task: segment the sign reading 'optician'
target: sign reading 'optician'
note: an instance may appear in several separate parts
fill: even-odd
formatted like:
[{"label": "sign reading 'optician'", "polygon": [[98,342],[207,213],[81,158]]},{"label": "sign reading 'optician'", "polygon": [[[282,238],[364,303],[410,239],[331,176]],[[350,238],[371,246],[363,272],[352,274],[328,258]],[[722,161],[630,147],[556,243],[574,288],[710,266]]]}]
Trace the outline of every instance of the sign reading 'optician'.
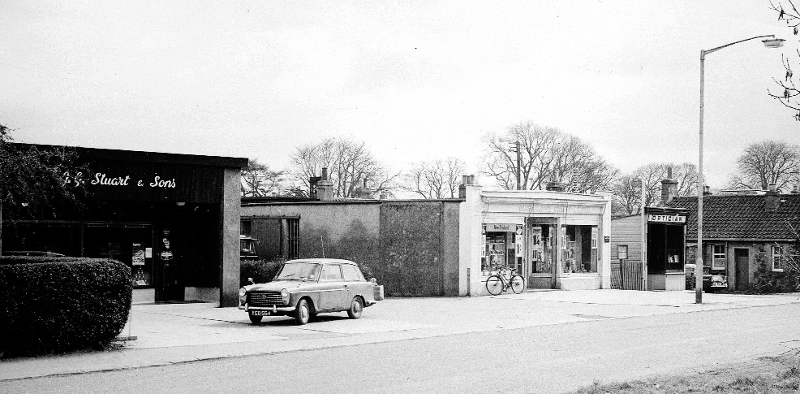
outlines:
[{"label": "sign reading 'optician'", "polygon": [[686,223],[686,216],[680,215],[666,215],[648,214],[648,222],[676,223]]}]

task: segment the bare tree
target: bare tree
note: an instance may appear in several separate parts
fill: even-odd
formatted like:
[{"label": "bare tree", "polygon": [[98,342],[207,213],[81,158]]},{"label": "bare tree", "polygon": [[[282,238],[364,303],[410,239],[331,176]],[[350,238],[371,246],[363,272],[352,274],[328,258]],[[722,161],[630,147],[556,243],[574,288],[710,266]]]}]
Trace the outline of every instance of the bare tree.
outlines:
[{"label": "bare tree", "polygon": [[[569,182],[569,191],[582,193],[608,189],[618,170],[597,155],[593,148],[576,137],[566,134],[555,128],[541,126],[529,121],[511,126],[503,135],[490,134],[485,137],[487,152],[484,158],[484,173],[495,178],[499,185],[506,189],[516,189],[517,171],[520,175],[521,189],[530,190],[544,189],[549,182]],[[517,162],[517,153],[510,150],[518,141],[520,148],[520,164],[518,169]]]},{"label": "bare tree", "polygon": [[729,183],[729,187],[738,188],[760,189],[766,190],[770,184],[775,184],[779,190],[800,181],[800,147],[780,141],[762,141],[748,146],[743,155],[738,158],[737,163],[739,172],[733,176]]},{"label": "bare tree", "polygon": [[[778,88],[775,90],[769,90],[768,95],[772,97],[791,110],[795,111],[794,118],[800,122],[800,92],[794,78],[792,62],[788,56],[782,54],[782,62],[785,72],[781,79],[773,78]],[[783,20],[792,30],[794,35],[800,34],[800,13],[793,0],[770,0],[770,6],[778,15],[778,20]],[[800,59],[800,50],[796,50],[796,55]],[[798,63],[795,59],[794,63]]]},{"label": "bare tree", "polygon": [[460,178],[465,172],[465,163],[460,159],[452,157],[443,160],[438,160],[415,163],[404,177],[403,189],[427,199],[454,198],[458,196],[458,189],[460,182]]},{"label": "bare tree", "polygon": [[322,168],[329,168],[329,179],[334,185],[333,193],[334,197],[345,198],[355,197],[356,191],[361,188],[365,188],[369,190],[372,196],[379,196],[386,193],[391,193],[393,182],[399,174],[390,175],[383,165],[369,152],[364,142],[358,142],[346,139],[332,138],[327,138],[319,143],[298,148],[291,158],[292,162],[296,169],[294,173],[298,182],[302,184],[308,189],[310,176],[320,176]]},{"label": "bare tree", "polygon": [[260,163],[256,160],[249,160],[247,167],[241,170],[241,193],[242,197],[260,197],[285,195],[284,177],[286,175],[284,171],[271,171],[268,166]]},{"label": "bare tree", "polygon": [[612,184],[613,199],[612,204],[612,214],[615,216],[627,216],[640,213],[641,207],[641,180],[632,174],[619,176]]},{"label": "bare tree", "polygon": [[612,189],[614,193],[614,213],[620,215],[629,215],[640,213],[641,205],[642,181],[645,188],[645,206],[652,206],[662,203],[661,194],[662,180],[666,179],[670,168],[672,168],[672,179],[678,182],[677,189],[677,196],[687,196],[696,195],[698,175],[695,165],[690,163],[675,164],[671,163],[650,163],[636,169],[630,174],[620,176],[614,180]]}]

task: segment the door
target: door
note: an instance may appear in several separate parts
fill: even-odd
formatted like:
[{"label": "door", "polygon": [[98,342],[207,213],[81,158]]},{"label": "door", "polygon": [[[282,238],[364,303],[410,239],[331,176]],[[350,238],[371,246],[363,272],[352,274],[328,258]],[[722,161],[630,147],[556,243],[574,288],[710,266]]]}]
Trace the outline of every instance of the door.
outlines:
[{"label": "door", "polygon": [[337,311],[346,310],[351,305],[347,297],[347,292],[340,265],[338,264],[325,264],[320,275],[319,284],[320,291],[318,311]]},{"label": "door", "polygon": [[749,253],[749,249],[741,248],[735,248],[734,251],[736,278],[735,286],[736,290],[745,290],[749,288],[750,283],[749,279],[750,275],[749,270],[750,264]]},{"label": "door", "polygon": [[159,245],[159,250],[157,258],[160,266],[160,280],[158,283],[158,291],[156,294],[156,301],[183,301],[185,297],[184,286],[183,287],[180,256],[178,252],[174,240],[176,234],[170,228],[166,227],[161,230]]}]

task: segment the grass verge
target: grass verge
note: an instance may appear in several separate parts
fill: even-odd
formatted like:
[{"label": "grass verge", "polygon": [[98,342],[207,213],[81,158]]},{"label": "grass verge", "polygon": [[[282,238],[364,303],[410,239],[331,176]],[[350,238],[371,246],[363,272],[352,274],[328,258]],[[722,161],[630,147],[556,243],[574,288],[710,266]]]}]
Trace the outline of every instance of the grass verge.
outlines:
[{"label": "grass verge", "polygon": [[677,394],[690,393],[755,393],[772,394],[795,393],[800,392],[800,358],[796,353],[773,357],[762,357],[750,362],[728,365],[723,368],[700,372],[690,375],[675,375],[659,376],[643,380],[637,380],[628,382],[603,384],[598,381],[573,393],[578,394],[624,394],[673,393]]}]

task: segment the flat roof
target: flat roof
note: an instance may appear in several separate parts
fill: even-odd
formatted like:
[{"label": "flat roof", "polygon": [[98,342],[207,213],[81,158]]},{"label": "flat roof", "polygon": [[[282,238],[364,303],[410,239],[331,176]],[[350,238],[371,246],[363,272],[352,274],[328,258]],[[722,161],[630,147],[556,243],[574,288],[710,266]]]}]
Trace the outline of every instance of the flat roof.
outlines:
[{"label": "flat roof", "polygon": [[34,147],[47,149],[54,148],[72,148],[79,152],[81,158],[93,160],[139,162],[180,164],[200,166],[213,166],[218,167],[241,168],[246,167],[248,162],[248,158],[243,158],[187,154],[167,153],[114,149],[88,148],[84,147],[56,145],[13,143],[13,145]]}]

